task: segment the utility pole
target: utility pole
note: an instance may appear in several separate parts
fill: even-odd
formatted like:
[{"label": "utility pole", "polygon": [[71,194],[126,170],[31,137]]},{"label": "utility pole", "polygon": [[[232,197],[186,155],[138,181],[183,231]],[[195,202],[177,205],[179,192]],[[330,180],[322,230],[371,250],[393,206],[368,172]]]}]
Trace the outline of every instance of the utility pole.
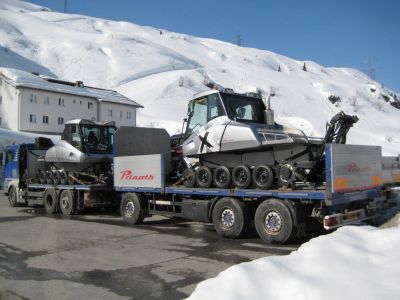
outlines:
[{"label": "utility pole", "polygon": [[236,37],[237,37],[237,38],[236,42],[237,46],[242,46],[242,40],[241,33],[239,32]]},{"label": "utility pole", "polygon": [[64,0],[64,13],[67,13],[68,9],[68,0]]},{"label": "utility pole", "polygon": [[373,80],[375,80],[376,70],[373,65],[373,59],[370,57],[368,57],[367,64],[367,75]]}]

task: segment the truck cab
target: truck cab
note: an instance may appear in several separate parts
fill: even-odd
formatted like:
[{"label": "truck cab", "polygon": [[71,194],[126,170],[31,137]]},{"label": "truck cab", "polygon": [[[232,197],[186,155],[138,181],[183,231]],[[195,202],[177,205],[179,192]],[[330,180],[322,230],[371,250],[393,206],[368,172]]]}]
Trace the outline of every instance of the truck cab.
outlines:
[{"label": "truck cab", "polygon": [[3,174],[4,184],[2,184],[4,192],[7,196],[12,187],[19,187],[19,176],[20,172],[19,157],[20,149],[25,144],[18,144],[16,145],[10,145],[6,147],[2,155],[2,160]]}]

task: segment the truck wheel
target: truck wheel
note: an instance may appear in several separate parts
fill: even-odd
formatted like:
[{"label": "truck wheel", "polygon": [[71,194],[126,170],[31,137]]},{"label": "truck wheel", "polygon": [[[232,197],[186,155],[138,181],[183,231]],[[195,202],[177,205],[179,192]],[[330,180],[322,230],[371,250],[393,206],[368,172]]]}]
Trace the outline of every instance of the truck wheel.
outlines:
[{"label": "truck wheel", "polygon": [[60,173],[60,184],[63,185],[67,185],[68,183],[68,176],[65,170],[61,170]]},{"label": "truck wheel", "polygon": [[44,203],[45,209],[48,214],[53,214],[58,212],[58,208],[57,197],[56,192],[54,188],[49,188],[45,190],[44,195]]},{"label": "truck wheel", "polygon": [[47,171],[46,172],[46,180],[47,184],[53,184],[53,172],[49,170]]},{"label": "truck wheel", "polygon": [[8,198],[10,206],[15,207],[19,206],[18,205],[17,199],[18,201],[17,195],[17,191],[15,187],[11,187],[9,190],[8,194]]},{"label": "truck wheel", "polygon": [[61,175],[60,171],[57,170],[53,172],[53,184],[57,184],[56,185],[60,183],[61,179]]},{"label": "truck wheel", "polygon": [[144,201],[140,199],[138,195],[135,193],[127,193],[123,195],[121,202],[121,214],[125,223],[132,224],[130,225],[138,224],[142,223],[145,217],[146,213],[145,206],[146,208]]},{"label": "truck wheel", "polygon": [[195,186],[196,182],[196,174],[194,170],[192,169],[185,169],[183,172],[183,182],[184,186],[188,188],[192,188]]},{"label": "truck wheel", "polygon": [[268,199],[261,203],[258,207],[255,214],[255,226],[257,231],[259,235],[265,242],[269,243],[273,243],[282,244],[288,242],[294,235],[295,227],[294,229],[292,217],[290,210],[287,206],[282,200],[272,199]]},{"label": "truck wheel", "polygon": [[199,167],[196,173],[196,181],[199,187],[203,188],[207,188],[211,187],[212,183],[212,173],[209,167],[205,166],[200,166],[202,167]]},{"label": "truck wheel", "polygon": [[235,167],[232,172],[232,180],[234,185],[238,188],[245,189],[250,185],[251,181],[251,172],[249,168],[247,166],[243,165],[238,165],[240,166]]},{"label": "truck wheel", "polygon": [[229,169],[225,166],[220,166],[215,169],[213,179],[214,177],[214,185],[218,188],[227,188],[230,186],[231,182],[231,174]]},{"label": "truck wheel", "polygon": [[66,215],[70,215],[73,214],[74,210],[74,199],[73,194],[71,190],[63,190],[60,195],[59,201],[62,214]]},{"label": "truck wheel", "polygon": [[217,201],[213,209],[212,218],[215,229],[220,236],[228,238],[238,238],[242,236],[246,233],[249,228],[250,222],[250,218],[248,210],[245,204],[234,198],[225,197]]},{"label": "truck wheel", "polygon": [[253,181],[256,187],[258,188],[267,190],[268,189],[272,186],[274,178],[274,174],[271,167],[267,165],[260,165],[253,169],[252,175]]}]

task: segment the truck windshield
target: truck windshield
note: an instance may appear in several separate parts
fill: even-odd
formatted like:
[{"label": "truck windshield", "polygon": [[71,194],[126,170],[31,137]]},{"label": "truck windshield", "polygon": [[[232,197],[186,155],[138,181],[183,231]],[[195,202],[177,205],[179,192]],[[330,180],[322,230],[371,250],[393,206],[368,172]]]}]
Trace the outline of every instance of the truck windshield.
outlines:
[{"label": "truck windshield", "polygon": [[230,119],[235,120],[241,122],[264,123],[264,111],[266,108],[263,102],[260,98],[255,98],[237,95],[233,95],[225,93],[221,93],[221,96]]},{"label": "truck windshield", "polygon": [[112,137],[115,131],[115,127],[99,126],[85,125],[81,125],[84,147],[88,152],[95,153],[112,153],[112,141],[113,141]]}]

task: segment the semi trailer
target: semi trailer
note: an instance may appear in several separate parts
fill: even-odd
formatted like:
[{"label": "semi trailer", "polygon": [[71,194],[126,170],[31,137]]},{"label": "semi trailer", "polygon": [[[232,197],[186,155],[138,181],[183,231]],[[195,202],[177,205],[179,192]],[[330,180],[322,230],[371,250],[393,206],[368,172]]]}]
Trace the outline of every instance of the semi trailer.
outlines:
[{"label": "semi trailer", "polygon": [[[12,206],[42,204],[48,213],[71,214],[81,212],[85,207],[106,206],[119,206],[123,221],[129,224],[138,224],[148,217],[159,215],[213,223],[218,235],[229,238],[237,238],[245,235],[250,226],[254,225],[260,237],[268,243],[285,243],[304,234],[308,225],[317,222],[328,230],[341,226],[373,219],[382,211],[396,204],[396,190],[400,184],[400,166],[399,157],[384,157],[380,146],[345,145],[347,131],[357,121],[356,117],[339,113],[328,124],[325,138],[312,138],[299,131],[281,126],[274,121],[269,107],[257,96],[237,94],[225,91],[209,91],[196,96],[189,104],[187,125],[185,133],[172,137],[163,129],[131,127],[121,127],[116,130],[112,125],[95,123],[83,120],[75,120],[68,124],[58,148],[42,139],[33,144],[10,145],[4,154],[5,190]],[[104,146],[98,151],[89,146],[89,131],[94,131],[103,135]]]}]

